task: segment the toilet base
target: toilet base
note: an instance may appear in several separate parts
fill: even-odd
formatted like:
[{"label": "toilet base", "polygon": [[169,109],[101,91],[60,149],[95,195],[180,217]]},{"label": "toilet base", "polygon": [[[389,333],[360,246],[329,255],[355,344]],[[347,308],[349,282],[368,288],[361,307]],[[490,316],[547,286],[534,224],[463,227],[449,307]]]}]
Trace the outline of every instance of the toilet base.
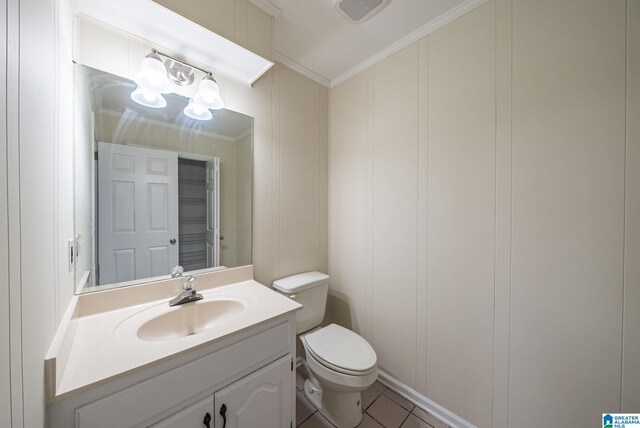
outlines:
[{"label": "toilet base", "polygon": [[339,428],[354,428],[361,422],[362,418],[361,396],[361,392],[349,392],[330,390],[316,386],[310,379],[306,379],[304,385],[304,392],[306,397],[317,410],[334,425]]}]

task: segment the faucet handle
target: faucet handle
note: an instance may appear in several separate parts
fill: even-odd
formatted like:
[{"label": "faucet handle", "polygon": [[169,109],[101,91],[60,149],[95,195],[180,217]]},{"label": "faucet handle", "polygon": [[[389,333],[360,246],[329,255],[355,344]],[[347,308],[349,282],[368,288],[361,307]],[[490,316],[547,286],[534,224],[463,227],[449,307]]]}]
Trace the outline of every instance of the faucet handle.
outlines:
[{"label": "faucet handle", "polygon": [[182,277],[184,270],[182,266],[178,265],[177,265],[172,269],[171,274],[172,278],[181,277]]},{"label": "faucet handle", "polygon": [[191,291],[195,289],[196,282],[196,278],[192,275],[187,275],[189,276],[185,277],[183,288],[184,291]]}]

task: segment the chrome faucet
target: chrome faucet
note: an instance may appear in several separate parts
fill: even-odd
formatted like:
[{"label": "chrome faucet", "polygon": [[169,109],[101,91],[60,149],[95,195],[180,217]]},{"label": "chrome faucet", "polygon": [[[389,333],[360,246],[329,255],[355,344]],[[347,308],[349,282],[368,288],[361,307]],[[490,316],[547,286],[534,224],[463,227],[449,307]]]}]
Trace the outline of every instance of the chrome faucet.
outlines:
[{"label": "chrome faucet", "polygon": [[169,305],[170,307],[196,301],[203,299],[202,294],[198,293],[195,288],[196,280],[195,276],[189,275],[184,280],[183,291],[179,295],[174,298],[170,300]]},{"label": "chrome faucet", "polygon": [[173,278],[180,277],[184,276],[183,275],[184,270],[182,266],[178,265],[177,265],[172,269],[171,276]]}]

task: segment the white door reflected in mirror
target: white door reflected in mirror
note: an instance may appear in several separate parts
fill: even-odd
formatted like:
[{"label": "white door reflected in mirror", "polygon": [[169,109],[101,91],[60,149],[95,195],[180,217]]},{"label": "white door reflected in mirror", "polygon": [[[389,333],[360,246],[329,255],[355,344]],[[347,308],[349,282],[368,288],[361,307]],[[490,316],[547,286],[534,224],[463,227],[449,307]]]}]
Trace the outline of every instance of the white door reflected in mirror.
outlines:
[{"label": "white door reflected in mirror", "polygon": [[100,213],[98,232],[98,255],[97,284],[108,284],[168,274],[173,266],[178,265],[178,247],[169,242],[178,235],[178,153],[145,148],[117,145],[100,142],[98,146],[98,209]]}]

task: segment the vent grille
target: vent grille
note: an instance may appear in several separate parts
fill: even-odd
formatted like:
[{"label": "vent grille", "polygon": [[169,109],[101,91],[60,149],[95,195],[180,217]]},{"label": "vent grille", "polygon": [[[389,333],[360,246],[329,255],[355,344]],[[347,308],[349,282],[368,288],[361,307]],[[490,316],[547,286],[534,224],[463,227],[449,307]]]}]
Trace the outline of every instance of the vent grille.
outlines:
[{"label": "vent grille", "polygon": [[360,23],[365,21],[371,17],[384,7],[390,0],[338,0],[336,3],[336,8],[345,18],[354,23]]}]

